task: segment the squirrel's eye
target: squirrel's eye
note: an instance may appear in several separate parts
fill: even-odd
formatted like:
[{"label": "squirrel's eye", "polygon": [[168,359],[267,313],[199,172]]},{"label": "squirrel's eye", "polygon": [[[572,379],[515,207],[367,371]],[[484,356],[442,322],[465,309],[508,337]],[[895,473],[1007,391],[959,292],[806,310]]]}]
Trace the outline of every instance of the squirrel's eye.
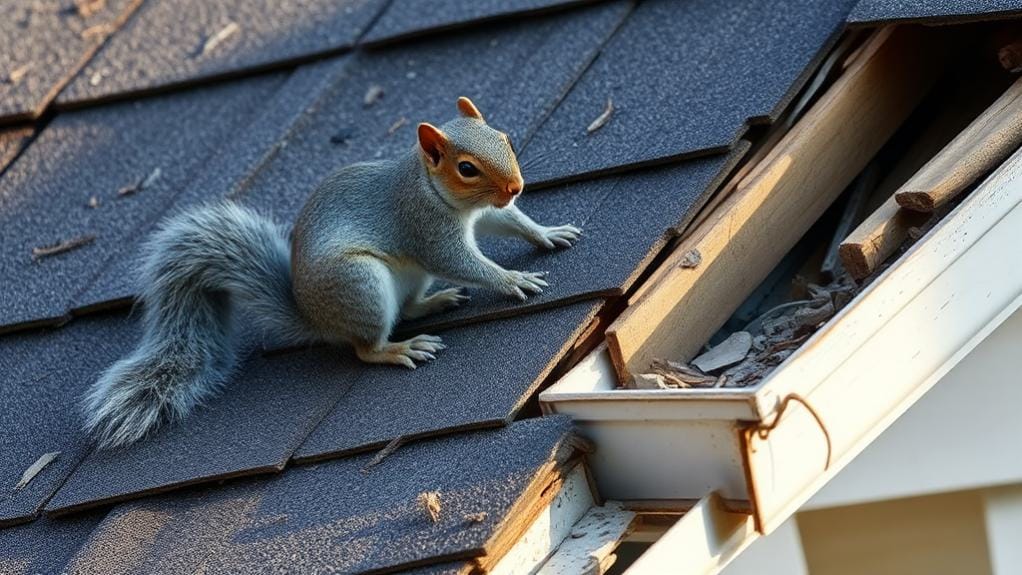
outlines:
[{"label": "squirrel's eye", "polygon": [[466,161],[463,161],[458,164],[458,170],[461,176],[468,178],[474,177],[479,175],[479,171],[477,167],[470,162]]}]

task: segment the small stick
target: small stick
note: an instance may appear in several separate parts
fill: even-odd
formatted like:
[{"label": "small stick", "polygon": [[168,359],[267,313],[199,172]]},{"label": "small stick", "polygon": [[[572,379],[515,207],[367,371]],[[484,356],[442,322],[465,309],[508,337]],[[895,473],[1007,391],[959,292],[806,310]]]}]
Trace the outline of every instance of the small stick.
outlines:
[{"label": "small stick", "polygon": [[591,134],[604,126],[610,119],[614,111],[613,101],[608,97],[604,111],[587,127],[587,133]]},{"label": "small stick", "polygon": [[228,38],[239,31],[240,27],[237,23],[232,21],[206,40],[201,49],[199,56],[204,56],[211,52],[220,44]]},{"label": "small stick", "polygon": [[11,71],[8,75],[8,83],[12,85],[18,85],[24,78],[33,65],[31,62],[23,65]]},{"label": "small stick", "polygon": [[388,135],[392,135],[394,133],[403,126],[408,123],[408,119],[403,116],[402,117],[393,124],[392,124],[388,130]]},{"label": "small stick", "polygon": [[49,246],[38,247],[32,248],[32,256],[33,260],[37,260],[70,251],[92,243],[96,239],[96,235],[85,235],[62,241]]},{"label": "small stick", "polygon": [[404,442],[404,436],[399,436],[392,440],[374,456],[372,460],[361,470],[366,471],[382,462],[387,457],[397,450]]}]

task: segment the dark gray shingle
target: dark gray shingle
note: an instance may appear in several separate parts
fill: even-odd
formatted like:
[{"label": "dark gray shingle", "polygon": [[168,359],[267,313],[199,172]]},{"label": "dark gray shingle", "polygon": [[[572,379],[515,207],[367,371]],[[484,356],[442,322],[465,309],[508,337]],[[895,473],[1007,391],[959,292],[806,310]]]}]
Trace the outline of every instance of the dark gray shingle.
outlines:
[{"label": "dark gray shingle", "polygon": [[[30,519],[89,451],[89,443],[82,429],[79,401],[85,390],[105,367],[128,350],[136,336],[135,324],[121,316],[81,319],[59,329],[3,336],[0,340],[0,395],[3,399],[0,411],[0,500],[0,525]],[[58,456],[21,489],[13,489],[24,473],[43,454],[59,451]]]},{"label": "dark gray shingle", "polygon": [[[0,179],[0,276],[20,289],[0,290],[0,326],[29,323],[63,317],[73,296],[83,289],[125,243],[136,241],[138,228],[152,223],[219,146],[271,96],[285,77],[272,75],[165,96],[64,114],[51,121]],[[71,251],[35,260],[32,250],[92,236],[94,241]],[[125,196],[119,191],[149,178],[146,188]],[[99,206],[89,207],[93,195]]]},{"label": "dark gray shingle", "polygon": [[[526,179],[537,182],[558,181],[713,152],[729,148],[744,131],[747,123],[773,119],[809,73],[811,65],[840,30],[853,0],[742,0],[723,2],[716,0],[647,0],[641,4],[607,44],[598,58],[526,145],[523,155]],[[614,112],[602,127],[589,134],[586,129],[605,109],[608,98],[613,102]]]},{"label": "dark gray shingle", "polygon": [[[75,566],[93,566],[92,572],[117,573],[122,556],[131,556],[133,564],[149,566],[159,572],[199,568],[206,573],[363,572],[371,570],[394,570],[417,564],[437,564],[482,555],[496,528],[533,481],[544,482],[541,470],[554,461],[563,461],[571,452],[569,441],[570,420],[561,416],[521,421],[501,430],[461,434],[404,446],[368,470],[370,455],[290,468],[283,474],[267,479],[250,480],[132,504],[112,513],[75,559]],[[438,523],[430,521],[416,499],[425,491],[440,492],[441,511]],[[465,521],[465,514],[486,512],[482,522]]]},{"label": "dark gray shingle", "polygon": [[272,67],[351,47],[385,4],[386,0],[294,0],[286,2],[271,0],[148,0],[123,29],[119,31],[58,97],[57,103],[63,106],[144,92]]},{"label": "dark gray shingle", "polygon": [[1022,13],[1022,5],[1016,0],[860,0],[848,17],[848,21],[857,24],[869,24],[893,21],[913,21],[940,22],[982,20],[1009,17]]},{"label": "dark gray shingle", "polygon": [[[0,0],[0,113],[0,124],[39,116],[57,93],[85,63],[106,38],[118,28],[140,4],[142,0],[109,0],[96,4],[98,9],[94,11],[88,8],[80,10],[71,2],[31,2],[24,0]],[[82,2],[83,6],[93,3]]]},{"label": "dark gray shingle", "polygon": [[503,320],[461,327],[441,334],[448,348],[439,354],[437,360],[423,365],[413,371],[404,371],[375,366],[365,368],[349,390],[295,453],[297,458],[318,459],[380,446],[399,436],[423,436],[436,435],[458,429],[499,425],[515,415],[598,310],[602,302],[586,302]]},{"label": "dark gray shingle", "polygon": [[469,2],[458,0],[393,0],[385,11],[362,39],[362,43],[373,43],[390,42],[416,35],[440,32],[460,27],[481,26],[486,22],[498,19],[541,13],[594,1],[590,0],[473,0]]}]

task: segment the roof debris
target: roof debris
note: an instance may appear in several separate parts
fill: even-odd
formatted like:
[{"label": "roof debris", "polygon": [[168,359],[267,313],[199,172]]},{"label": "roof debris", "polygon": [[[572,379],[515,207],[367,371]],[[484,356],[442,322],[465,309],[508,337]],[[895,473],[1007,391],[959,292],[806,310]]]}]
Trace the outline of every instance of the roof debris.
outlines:
[{"label": "roof debris", "polygon": [[692,249],[685,253],[678,265],[684,269],[693,269],[698,267],[702,261],[702,256],[698,249]]},{"label": "roof debris", "polygon": [[369,107],[376,103],[384,94],[384,88],[377,84],[370,85],[365,94],[363,101],[364,107]]},{"label": "roof debris", "polygon": [[35,247],[31,251],[33,260],[39,260],[51,256],[56,255],[76,249],[92,243],[97,237],[90,234],[76,237],[47,246]]},{"label": "roof debris", "polygon": [[22,476],[13,489],[19,490],[24,488],[46,467],[56,459],[62,453],[59,451],[42,454],[29,468],[23,472]]},{"label": "roof debris", "polygon": [[83,18],[88,18],[105,9],[106,5],[106,0],[74,0],[74,7],[78,15]]},{"label": "roof debris", "polygon": [[744,360],[752,347],[752,336],[748,332],[740,331],[732,334],[724,341],[692,360],[692,364],[704,372],[712,372],[735,364]]},{"label": "roof debris", "polygon": [[217,32],[206,39],[197,55],[199,57],[205,56],[217,48],[223,42],[236,33],[240,31],[240,26],[235,22],[231,21]]},{"label": "roof debris", "polygon": [[612,100],[608,97],[604,111],[595,119],[589,125],[587,128],[587,133],[590,134],[602,128],[610,119],[614,111],[614,106]]},{"label": "roof debris", "polygon": [[432,491],[430,492],[423,492],[418,497],[418,503],[432,523],[439,523],[441,509],[440,496],[439,492]]},{"label": "roof debris", "polygon": [[29,62],[9,72],[6,80],[8,84],[17,86],[27,74],[34,64]]},{"label": "roof debris", "polygon": [[398,436],[392,440],[382,449],[378,452],[362,470],[363,472],[367,472],[371,468],[379,464],[387,457],[398,449],[403,444],[405,440],[403,436]]},{"label": "roof debris", "polygon": [[145,177],[141,178],[134,183],[123,187],[118,190],[117,195],[121,197],[134,194],[143,190],[149,187],[161,177],[162,173],[161,169],[157,167]]},{"label": "roof debris", "polygon": [[89,199],[87,205],[89,208],[94,209],[99,207],[100,203],[98,196],[92,195]]},{"label": "roof debris", "polygon": [[465,514],[464,518],[467,523],[480,523],[486,520],[488,516],[487,512],[479,512],[475,513]]},{"label": "roof debris", "polygon": [[93,25],[81,31],[79,35],[83,40],[89,40],[93,38],[101,38],[113,32],[115,28],[114,26],[108,23],[103,23],[101,24]]},{"label": "roof debris", "polygon": [[403,116],[388,128],[388,132],[387,130],[388,135],[392,135],[399,129],[408,123],[408,119]]}]

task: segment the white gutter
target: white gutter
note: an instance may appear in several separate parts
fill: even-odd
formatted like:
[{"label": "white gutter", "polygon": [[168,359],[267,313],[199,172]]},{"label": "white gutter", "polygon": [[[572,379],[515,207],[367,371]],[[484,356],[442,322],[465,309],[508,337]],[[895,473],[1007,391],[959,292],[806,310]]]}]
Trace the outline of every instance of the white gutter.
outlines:
[{"label": "white gutter", "polygon": [[[614,389],[615,375],[605,349],[600,348],[539,397],[546,411],[571,414],[598,447],[590,462],[603,497],[628,500],[696,500],[716,489],[724,506],[734,510],[751,509],[758,532],[770,533],[882,432],[1022,303],[1022,153],[1015,154],[908,252],[757,387],[732,390],[679,390],[647,391]],[[772,431],[762,438],[753,426],[774,423],[784,399],[794,394],[805,400],[823,420],[822,428],[804,406],[792,400]]]}]

